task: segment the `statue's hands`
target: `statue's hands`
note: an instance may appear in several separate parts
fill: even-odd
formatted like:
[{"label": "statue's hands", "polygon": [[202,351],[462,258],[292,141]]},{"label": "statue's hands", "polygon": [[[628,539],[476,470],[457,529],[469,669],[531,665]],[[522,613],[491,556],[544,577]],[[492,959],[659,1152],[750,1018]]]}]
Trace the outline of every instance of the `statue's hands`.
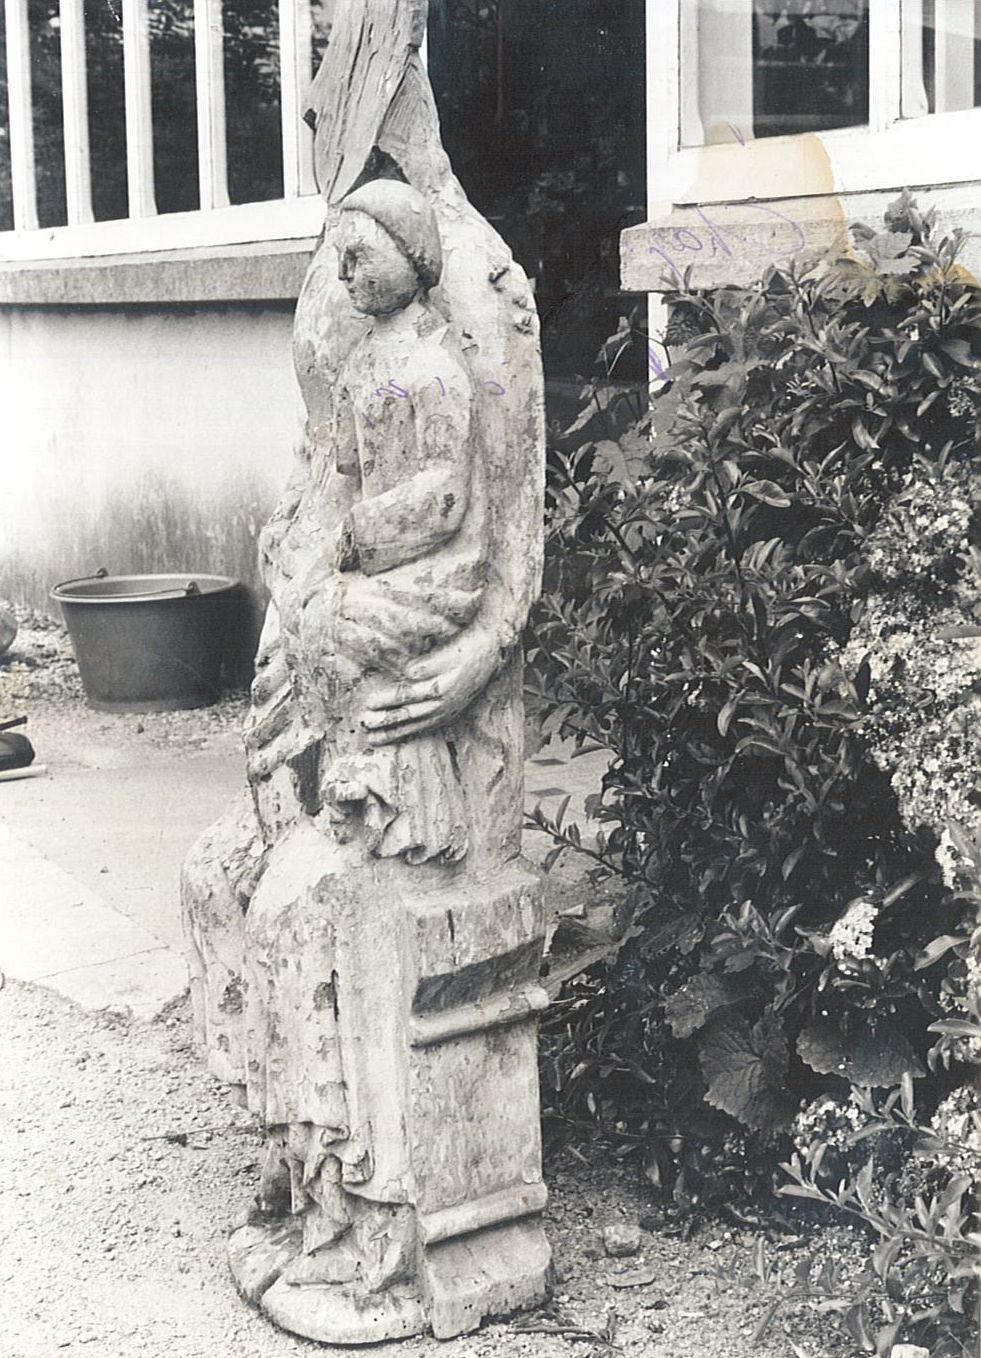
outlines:
[{"label": "statue's hands", "polygon": [[481,626],[471,626],[454,641],[407,665],[403,679],[390,687],[380,689],[369,697],[360,715],[361,724],[367,732],[370,746],[379,746],[436,730],[460,716],[485,687],[502,662],[501,648],[497,636]]}]

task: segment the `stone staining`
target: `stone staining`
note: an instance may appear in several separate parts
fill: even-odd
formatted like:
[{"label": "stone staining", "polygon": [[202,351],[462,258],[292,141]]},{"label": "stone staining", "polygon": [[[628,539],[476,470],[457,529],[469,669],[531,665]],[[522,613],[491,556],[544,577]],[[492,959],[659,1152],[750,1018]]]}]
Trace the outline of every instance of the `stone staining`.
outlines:
[{"label": "stone staining", "polygon": [[268,1132],[254,1212],[229,1238],[230,1266],[241,1293],[281,1327],[326,1343],[361,1344],[428,1331],[446,1338],[544,1298],[549,1252],[544,1235],[536,1051],[544,922],[539,878],[520,857],[522,738],[519,638],[540,579],[544,436],[538,324],[527,281],[498,236],[467,201],[443,154],[430,89],[417,52],[425,24],[425,0],[352,0],[338,9],[326,58],[311,92],[318,172],[328,220],[296,310],[294,353],[308,418],[292,482],[262,536],[261,555],[270,597],[246,732],[248,783],[241,802],[197,844],[184,868],[183,896],[197,1030],[215,1075],[236,1086]]}]

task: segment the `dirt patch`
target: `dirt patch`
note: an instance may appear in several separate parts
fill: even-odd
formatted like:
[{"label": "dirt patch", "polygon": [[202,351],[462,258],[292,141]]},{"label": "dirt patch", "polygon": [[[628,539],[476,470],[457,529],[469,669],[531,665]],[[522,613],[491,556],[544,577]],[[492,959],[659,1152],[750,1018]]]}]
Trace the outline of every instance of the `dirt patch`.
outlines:
[{"label": "dirt patch", "polygon": [[[191,1048],[186,1000],[151,1025],[136,1024],[120,1013],[88,1014],[43,989],[9,982],[0,994],[0,1158],[4,1204],[2,1264],[5,1358],[174,1358],[211,1358],[217,1351],[252,1358],[335,1352],[279,1332],[238,1298],[225,1267],[224,1234],[245,1216],[255,1185],[262,1143],[248,1116],[204,1070]],[[633,1169],[564,1154],[545,1166],[551,1197],[546,1221],[557,1268],[553,1302],[543,1311],[445,1343],[422,1338],[374,1348],[371,1353],[448,1358],[618,1358],[618,1354],[658,1358],[791,1358],[791,1337],[810,1358],[849,1353],[848,1341],[835,1340],[814,1304],[781,1309],[760,1344],[752,1336],[771,1305],[787,1297],[798,1264],[811,1254],[842,1259],[846,1272],[858,1271],[863,1253],[849,1234],[837,1231],[807,1243],[793,1237],[768,1244],[755,1232],[709,1223],[690,1240],[656,1214]],[[604,1252],[603,1227],[644,1220],[639,1254],[612,1259]]]}]

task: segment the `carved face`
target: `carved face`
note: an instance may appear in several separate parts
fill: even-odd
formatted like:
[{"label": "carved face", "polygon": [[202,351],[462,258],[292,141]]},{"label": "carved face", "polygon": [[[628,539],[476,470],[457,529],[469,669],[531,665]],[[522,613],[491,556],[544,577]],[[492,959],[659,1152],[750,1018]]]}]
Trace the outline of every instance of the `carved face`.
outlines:
[{"label": "carved face", "polygon": [[373,218],[360,211],[349,211],[342,214],[336,246],[338,254],[338,276],[344,282],[355,308],[367,315],[384,315],[403,309],[420,290],[420,281],[415,267],[389,233]]}]

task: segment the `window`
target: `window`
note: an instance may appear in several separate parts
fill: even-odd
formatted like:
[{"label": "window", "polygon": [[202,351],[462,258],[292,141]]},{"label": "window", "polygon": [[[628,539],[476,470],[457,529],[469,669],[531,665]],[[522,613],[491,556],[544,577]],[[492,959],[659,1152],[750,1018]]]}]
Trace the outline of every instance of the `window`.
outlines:
[{"label": "window", "polygon": [[808,197],[933,185],[956,185],[981,180],[981,0],[709,0],[648,0],[648,160],[649,216],[656,218],[662,205]]},{"label": "window", "polygon": [[903,48],[904,70],[903,115],[909,117],[966,110],[981,106],[981,0],[903,0]]},{"label": "window", "polygon": [[[569,382],[577,400],[580,378],[593,374],[600,345],[615,329],[625,305],[618,283],[618,231],[643,219],[645,210],[644,107],[644,11],[634,0],[430,0],[428,67],[440,115],[444,143],[455,170],[476,207],[493,222],[533,280],[542,321],[543,350],[553,398],[557,381]],[[629,374],[625,363],[617,375]]]},{"label": "window", "polygon": [[717,144],[741,138],[773,136],[867,124],[869,103],[869,0],[799,0],[789,5],[770,0],[696,0],[683,8],[682,50],[694,54],[686,65],[681,144],[688,146]]}]

